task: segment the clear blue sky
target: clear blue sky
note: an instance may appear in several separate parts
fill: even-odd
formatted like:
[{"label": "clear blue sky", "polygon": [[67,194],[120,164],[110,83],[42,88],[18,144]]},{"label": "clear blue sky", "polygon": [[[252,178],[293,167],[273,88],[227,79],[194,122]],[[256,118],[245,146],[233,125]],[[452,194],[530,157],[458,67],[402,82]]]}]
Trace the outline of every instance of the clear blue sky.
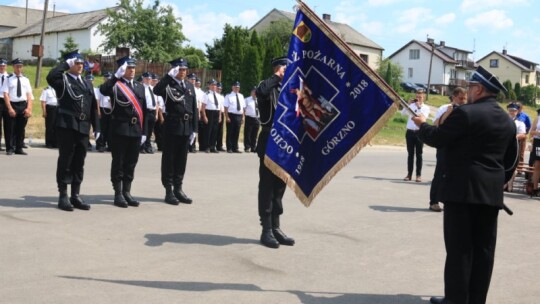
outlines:
[{"label": "clear blue sky", "polygon": [[[442,40],[449,46],[476,52],[472,55],[476,61],[492,51],[501,51],[505,47],[511,54],[540,64],[540,1],[536,0],[334,0],[305,0],[307,4],[320,15],[326,13],[331,15],[332,20],[348,24],[384,48],[384,57],[388,56],[412,39],[425,41],[428,35],[438,43]],[[176,0],[163,0],[160,4],[173,6],[176,15],[182,18],[183,32],[190,40],[190,44],[205,50],[204,43],[212,43],[213,39],[221,37],[224,23],[250,27],[271,10],[275,8],[292,12],[296,1],[290,0],[240,1],[212,0],[192,1]],[[114,6],[118,2],[114,0],[86,0],[82,1],[64,0],[50,0],[49,9],[56,3],[56,10],[74,13]],[[24,7],[27,0],[0,0],[4,4]],[[29,7],[42,9],[44,0],[28,0]]]}]

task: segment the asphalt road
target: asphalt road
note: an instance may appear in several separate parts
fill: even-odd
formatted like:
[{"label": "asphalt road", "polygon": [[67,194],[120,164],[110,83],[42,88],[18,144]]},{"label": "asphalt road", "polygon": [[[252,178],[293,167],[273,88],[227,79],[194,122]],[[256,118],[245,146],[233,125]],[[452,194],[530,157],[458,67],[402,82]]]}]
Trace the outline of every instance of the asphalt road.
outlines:
[{"label": "asphalt road", "polygon": [[[143,203],[137,208],[122,209],[112,206],[113,192],[109,177],[111,154],[92,152],[87,157],[81,195],[93,205],[90,211],[63,212],[56,208],[57,196],[55,177],[57,151],[36,147],[28,149],[29,156],[0,154],[0,303],[292,303],[399,304],[428,303],[430,296],[443,294],[444,245],[442,235],[442,214],[428,211],[429,184],[434,168],[434,149],[425,148],[423,183],[401,181],[406,173],[406,148],[374,146],[366,148],[331,181],[309,208],[305,208],[288,189],[285,196],[285,213],[282,219],[282,229],[296,240],[296,246],[268,249],[259,244],[260,229],[257,211],[258,160],[254,154],[190,154],[184,189],[195,201],[192,205],[171,206],[163,203],[164,190],[160,182],[160,154],[141,155],[131,193]],[[505,202],[515,213],[513,217],[500,213],[496,261],[488,303],[535,303],[539,297],[540,249],[540,202],[518,193],[507,193]]]}]

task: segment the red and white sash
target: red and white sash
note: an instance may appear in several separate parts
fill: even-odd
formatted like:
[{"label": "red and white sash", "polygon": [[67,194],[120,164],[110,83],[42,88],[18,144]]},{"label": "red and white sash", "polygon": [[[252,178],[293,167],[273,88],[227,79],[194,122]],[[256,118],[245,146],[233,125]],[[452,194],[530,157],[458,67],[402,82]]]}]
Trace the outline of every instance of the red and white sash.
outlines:
[{"label": "red and white sash", "polygon": [[119,88],[123,95],[130,101],[137,113],[139,120],[140,125],[141,127],[141,131],[143,128],[143,114],[141,106],[140,106],[136,97],[131,89],[125,84],[121,81],[117,81],[115,85]]}]

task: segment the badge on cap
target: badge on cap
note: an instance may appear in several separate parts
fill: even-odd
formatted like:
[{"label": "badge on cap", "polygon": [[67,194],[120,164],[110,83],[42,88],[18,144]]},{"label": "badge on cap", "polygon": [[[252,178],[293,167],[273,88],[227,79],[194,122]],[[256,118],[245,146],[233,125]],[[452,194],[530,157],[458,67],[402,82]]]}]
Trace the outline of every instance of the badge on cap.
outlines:
[{"label": "badge on cap", "polygon": [[117,64],[119,67],[123,65],[123,64],[127,62],[127,66],[130,67],[136,67],[136,61],[135,59],[128,56],[126,56],[117,60]]},{"label": "badge on cap", "polygon": [[182,58],[178,58],[169,62],[173,68],[176,67],[178,67],[182,69],[186,69],[188,68],[188,64],[186,59]]},{"label": "badge on cap", "polygon": [[73,51],[69,52],[65,54],[64,55],[63,57],[65,61],[75,58],[75,62],[83,63],[84,61],[84,59],[77,49]]},{"label": "badge on cap", "polygon": [[23,61],[19,58],[15,58],[17,59],[12,60],[11,64],[14,65],[23,65]]}]

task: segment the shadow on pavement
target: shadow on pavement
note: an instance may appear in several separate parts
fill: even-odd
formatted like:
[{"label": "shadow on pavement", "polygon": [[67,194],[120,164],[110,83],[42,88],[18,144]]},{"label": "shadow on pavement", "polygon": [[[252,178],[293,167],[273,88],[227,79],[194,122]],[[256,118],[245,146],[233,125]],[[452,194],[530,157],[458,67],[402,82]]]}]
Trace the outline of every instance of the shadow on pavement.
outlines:
[{"label": "shadow on pavement", "polygon": [[[19,199],[0,199],[0,206],[6,207],[25,208],[56,208],[58,201],[58,196],[23,196]],[[109,205],[113,206],[113,202],[114,196],[112,192],[110,195],[89,195],[81,194],[82,199],[91,205]],[[135,199],[141,202],[141,204],[148,203],[153,203],[162,202],[162,198],[146,198],[134,196]]]},{"label": "shadow on pavement", "polygon": [[427,207],[425,208],[414,208],[406,207],[386,206],[372,206],[374,205],[368,207],[376,211],[387,212],[431,212]]},{"label": "shadow on pavement", "polygon": [[429,300],[423,300],[421,296],[405,294],[389,295],[368,294],[346,293],[311,291],[287,290],[265,290],[254,284],[224,283],[196,282],[149,281],[127,280],[118,280],[98,279],[86,277],[68,276],[60,276],[61,278],[77,280],[85,280],[151,288],[168,289],[172,290],[202,292],[221,290],[228,290],[252,292],[270,292],[274,293],[281,292],[295,294],[303,304],[328,304],[332,303],[351,304],[428,304]]},{"label": "shadow on pavement", "polygon": [[215,235],[210,234],[188,233],[174,233],[172,234],[147,234],[144,236],[148,239],[145,245],[154,247],[163,245],[165,243],[195,244],[209,245],[214,246],[223,246],[237,244],[258,244],[259,240],[238,238],[229,236]]}]

